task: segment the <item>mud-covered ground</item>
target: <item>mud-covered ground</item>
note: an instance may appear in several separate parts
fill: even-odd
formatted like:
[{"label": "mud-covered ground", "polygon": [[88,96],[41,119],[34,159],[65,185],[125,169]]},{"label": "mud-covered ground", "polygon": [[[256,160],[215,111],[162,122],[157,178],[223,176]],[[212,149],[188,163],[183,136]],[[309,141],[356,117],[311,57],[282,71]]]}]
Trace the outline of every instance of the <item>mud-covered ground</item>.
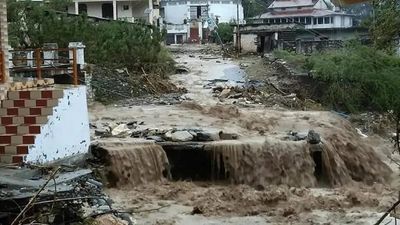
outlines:
[{"label": "mud-covered ground", "polygon": [[[360,224],[374,224],[384,212],[388,208],[397,200],[399,183],[397,165],[387,157],[391,152],[391,142],[376,136],[370,136],[359,141],[368,146],[373,147],[379,159],[383,161],[394,171],[390,182],[367,184],[354,182],[341,187],[331,188],[322,186],[317,188],[293,187],[286,185],[269,185],[257,187],[245,185],[232,185],[229,181],[219,182],[186,180],[182,181],[167,181],[108,189],[107,192],[115,202],[114,206],[124,211],[132,210],[137,224],[153,225],[158,224],[206,225],[217,224]],[[253,138],[274,138],[279,139],[290,130],[305,132],[312,128],[327,134],[340,133],[341,126],[349,128],[347,124],[340,124],[339,116],[328,112],[312,112],[288,111],[288,107],[270,106],[245,100],[243,104],[236,104],[237,99],[222,98],[214,93],[212,86],[245,86],[251,80],[265,80],[276,75],[276,71],[257,56],[249,56],[240,60],[223,59],[215,47],[209,48],[202,46],[191,45],[170,47],[178,63],[188,68],[190,72],[173,75],[171,79],[176,85],[185,87],[188,92],[169,104],[167,98],[163,104],[157,103],[135,104],[135,100],[128,104],[121,104],[105,106],[98,104],[93,104],[90,109],[90,116],[92,124],[140,121],[140,129],[198,128],[212,132],[222,131],[238,134],[241,141]],[[387,219],[381,224],[396,224],[393,217]],[[399,157],[392,155],[395,160]],[[114,142],[119,140],[112,138]]]}]

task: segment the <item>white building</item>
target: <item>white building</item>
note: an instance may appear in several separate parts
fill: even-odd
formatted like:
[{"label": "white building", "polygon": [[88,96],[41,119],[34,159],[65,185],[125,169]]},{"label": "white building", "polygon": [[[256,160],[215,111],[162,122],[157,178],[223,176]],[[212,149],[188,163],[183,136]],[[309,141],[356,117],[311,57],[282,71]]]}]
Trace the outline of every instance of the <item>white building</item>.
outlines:
[{"label": "white building", "polygon": [[276,0],[267,8],[271,11],[252,18],[247,21],[254,23],[281,24],[295,23],[304,25],[305,29],[320,29],[343,28],[348,28],[353,26],[353,15],[347,14],[336,7],[328,0]]},{"label": "white building", "polygon": [[73,0],[73,4],[68,7],[68,12],[77,14],[86,13],[88,16],[101,18],[105,18],[117,20],[124,20],[130,22],[143,21],[147,23],[156,25],[159,21],[159,0]]},{"label": "white building", "polygon": [[239,13],[239,22],[243,23],[243,8],[240,0],[163,0],[161,3],[161,16],[162,16],[167,29],[167,42],[168,44],[185,42],[198,43],[209,34],[209,29],[213,23],[222,23],[237,22],[237,13]]},{"label": "white building", "polygon": [[353,21],[354,15],[348,14],[343,11],[328,0],[274,0],[268,8],[268,12],[255,17],[246,19],[246,23],[240,27],[240,33],[241,47],[244,52],[269,52],[277,48],[286,49],[295,49],[299,52],[308,52],[327,46],[334,46],[338,45],[345,40],[354,39],[359,34],[361,35],[366,33],[365,29],[355,26]]}]

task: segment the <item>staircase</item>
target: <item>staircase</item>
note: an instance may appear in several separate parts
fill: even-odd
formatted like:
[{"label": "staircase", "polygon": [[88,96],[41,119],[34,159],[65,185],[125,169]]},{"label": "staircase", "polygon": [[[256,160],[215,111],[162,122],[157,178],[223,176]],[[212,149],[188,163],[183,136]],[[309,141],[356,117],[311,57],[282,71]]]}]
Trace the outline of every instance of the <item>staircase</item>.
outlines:
[{"label": "staircase", "polygon": [[59,101],[63,96],[63,90],[51,88],[47,88],[45,89],[38,89],[22,90],[8,91],[5,100],[3,100],[0,110],[0,163],[9,164],[21,163],[25,161],[25,157],[29,154],[30,147],[35,144],[35,139],[37,135],[41,133],[42,126],[48,122],[49,117],[51,117],[53,113],[53,108],[57,106]]},{"label": "staircase", "polygon": [[0,165],[9,164],[34,163],[42,163],[51,161],[81,153],[87,152],[90,144],[90,137],[86,95],[86,87],[78,85],[54,85],[52,81],[36,80],[38,81],[24,83],[18,82],[11,83],[3,87],[0,87],[0,97],[1,101],[0,112]]}]

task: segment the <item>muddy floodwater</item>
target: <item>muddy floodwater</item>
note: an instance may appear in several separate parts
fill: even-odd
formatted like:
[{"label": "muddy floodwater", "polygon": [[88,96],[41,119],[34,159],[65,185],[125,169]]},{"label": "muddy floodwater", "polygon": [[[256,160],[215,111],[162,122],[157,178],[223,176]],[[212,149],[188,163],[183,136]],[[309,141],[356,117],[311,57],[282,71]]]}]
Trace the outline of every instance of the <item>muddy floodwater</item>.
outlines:
[{"label": "muddy floodwater", "polygon": [[[245,71],[239,60],[225,59],[213,51],[207,52],[205,47],[194,45],[170,47],[178,64],[187,67],[190,72],[172,75],[171,79],[175,84],[186,88],[188,92],[180,97],[184,100],[179,104],[164,105],[156,104],[122,106],[93,104],[90,109],[90,119],[93,124],[119,124],[134,121],[141,130],[162,133],[165,137],[171,129],[180,131],[186,135],[208,134],[214,140],[205,142],[193,141],[183,147],[181,143],[161,143],[124,136],[109,138],[92,137],[100,143],[99,151],[106,155],[108,174],[113,179],[107,192],[115,202],[115,208],[133,210],[132,217],[137,224],[152,225],[209,225],[232,224],[236,225],[259,224],[372,224],[397,200],[398,167],[385,156],[391,152],[389,142],[379,137],[362,138],[349,121],[332,112],[287,110],[266,107],[261,104],[249,102],[246,106],[234,105],[235,99],[223,99],[212,91],[216,88],[227,89],[248,84],[254,77]],[[307,139],[310,130],[318,134],[318,141],[313,143]],[[261,58],[252,56],[253,66],[265,66]],[[265,76],[269,75],[270,68],[251,68],[259,73],[265,70]],[[387,217],[382,224],[395,224],[394,217]],[[257,76],[257,83],[264,82]]]}]

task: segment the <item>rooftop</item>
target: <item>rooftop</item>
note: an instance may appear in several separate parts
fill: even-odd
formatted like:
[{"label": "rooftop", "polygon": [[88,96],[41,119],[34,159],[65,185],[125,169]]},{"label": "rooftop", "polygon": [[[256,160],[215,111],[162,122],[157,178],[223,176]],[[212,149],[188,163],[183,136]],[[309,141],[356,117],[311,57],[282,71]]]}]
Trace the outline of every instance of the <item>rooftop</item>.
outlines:
[{"label": "rooftop", "polygon": [[351,16],[351,14],[347,14],[343,12],[336,12],[331,10],[319,9],[300,9],[302,10],[290,11],[278,11],[268,12],[252,18],[250,19],[267,19],[272,18],[293,17],[303,17],[307,16],[316,17],[320,17],[334,15],[346,15]]},{"label": "rooftop", "polygon": [[313,6],[318,2],[315,0],[277,0],[273,2],[272,2],[270,6],[268,8],[272,9],[275,8],[283,8],[298,7]]}]

